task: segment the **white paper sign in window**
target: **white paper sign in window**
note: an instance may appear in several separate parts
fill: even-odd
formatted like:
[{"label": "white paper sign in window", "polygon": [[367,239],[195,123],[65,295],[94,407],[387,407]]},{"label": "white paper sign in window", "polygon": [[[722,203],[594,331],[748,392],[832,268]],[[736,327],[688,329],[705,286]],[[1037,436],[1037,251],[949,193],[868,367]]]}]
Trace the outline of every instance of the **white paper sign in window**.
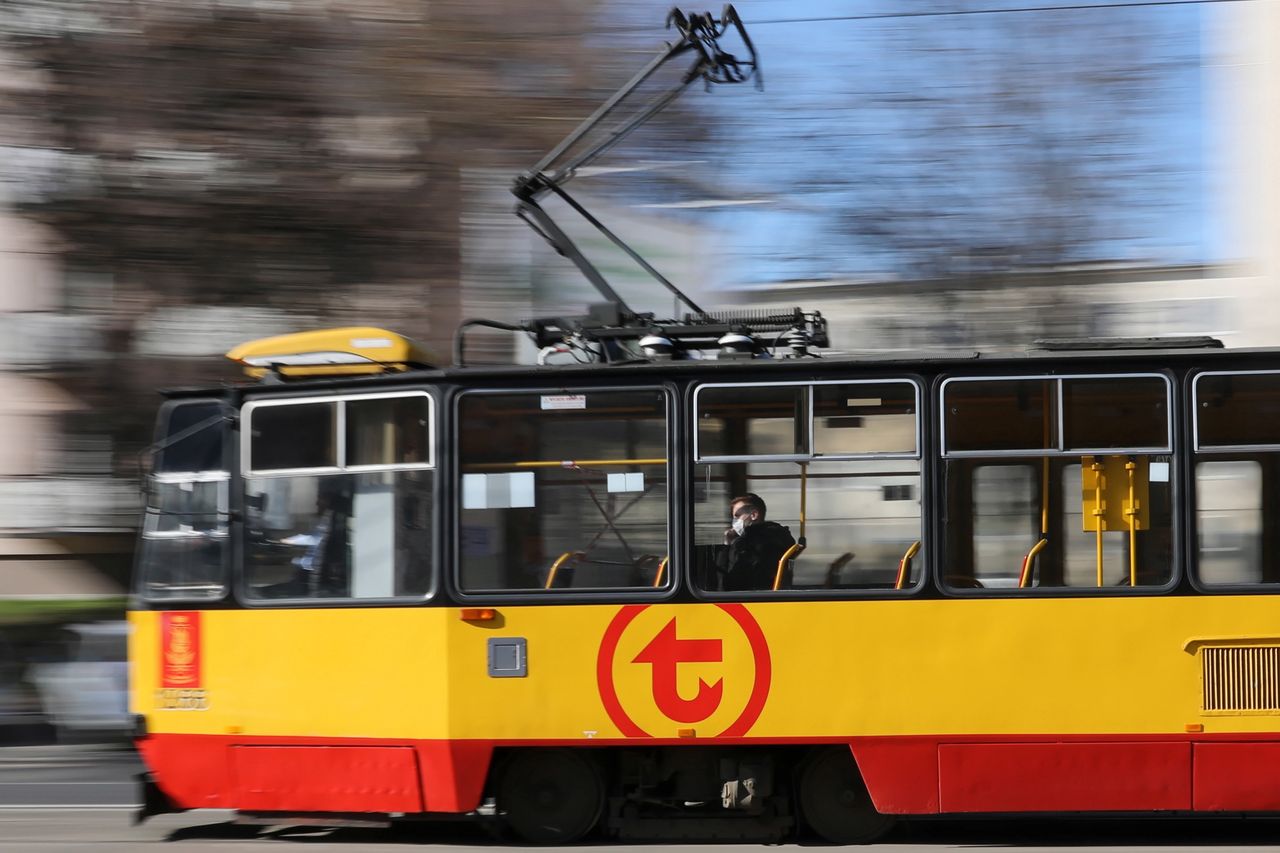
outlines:
[{"label": "white paper sign in window", "polygon": [[634,473],[610,473],[607,477],[607,488],[609,492],[644,492],[644,475],[641,471]]},{"label": "white paper sign in window", "polygon": [[511,473],[479,474],[463,474],[463,509],[498,509],[535,507],[534,472],[513,472]]},{"label": "white paper sign in window", "polygon": [[586,395],[569,395],[541,395],[541,410],[581,410],[586,408]]}]

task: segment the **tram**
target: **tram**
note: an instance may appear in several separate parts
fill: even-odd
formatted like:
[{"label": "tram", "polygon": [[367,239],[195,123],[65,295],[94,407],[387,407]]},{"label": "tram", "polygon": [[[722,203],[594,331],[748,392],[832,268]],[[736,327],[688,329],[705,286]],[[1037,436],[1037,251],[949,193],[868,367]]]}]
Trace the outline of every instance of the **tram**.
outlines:
[{"label": "tram", "polygon": [[[375,327],[322,330],[250,342],[228,353],[250,376],[240,385],[170,392],[159,413],[130,615],[131,707],[145,772],[141,816],[197,808],[235,809],[245,821],[378,824],[401,818],[460,815],[497,821],[521,842],[567,843],[597,831],[617,838],[783,839],[803,830],[842,844],[878,839],[902,816],[987,813],[1230,813],[1280,811],[1280,527],[1280,351],[1226,350],[1210,338],[1050,342],[1015,352],[820,355],[828,337],[820,314],[802,311],[730,317],[700,311],[661,321],[614,299],[586,317],[486,325],[532,336],[547,356],[539,366],[467,365],[461,329],[451,365],[401,336]],[[792,540],[762,583],[732,584],[733,515],[745,498]],[[677,17],[682,40],[662,55],[694,55],[696,74],[746,80],[755,60],[727,60],[714,39],[740,24],[730,8],[721,19]],[[536,202],[569,177],[542,163],[517,185],[521,213],[555,243],[563,237]]]}]

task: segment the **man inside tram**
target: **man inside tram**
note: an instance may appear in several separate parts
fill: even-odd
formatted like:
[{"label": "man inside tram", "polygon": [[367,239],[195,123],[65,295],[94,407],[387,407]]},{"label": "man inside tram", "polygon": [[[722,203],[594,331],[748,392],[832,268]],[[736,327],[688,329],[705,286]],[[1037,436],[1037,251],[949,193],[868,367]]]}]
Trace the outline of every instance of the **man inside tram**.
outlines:
[{"label": "man inside tram", "polygon": [[732,499],[730,506],[732,523],[724,533],[724,548],[717,549],[716,565],[721,578],[721,588],[727,591],[772,590],[779,562],[795,541],[787,527],[765,519],[767,510],[764,500],[753,492]]}]

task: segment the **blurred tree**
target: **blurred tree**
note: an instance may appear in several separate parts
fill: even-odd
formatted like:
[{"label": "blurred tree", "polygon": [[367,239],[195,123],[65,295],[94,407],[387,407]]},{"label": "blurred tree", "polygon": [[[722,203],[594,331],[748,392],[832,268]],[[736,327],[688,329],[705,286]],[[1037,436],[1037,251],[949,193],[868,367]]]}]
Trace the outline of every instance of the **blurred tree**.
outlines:
[{"label": "blurred tree", "polygon": [[1152,142],[1154,134],[1179,134],[1167,119],[1169,88],[1198,66],[1195,55],[1161,43],[1162,33],[1145,10],[1114,9],[986,16],[932,27],[907,25],[896,30],[894,41],[911,59],[896,72],[878,74],[877,91],[856,107],[884,123],[880,129],[896,135],[896,144],[868,146],[844,225],[860,246],[881,255],[901,273],[921,277],[965,277],[1003,271],[1130,257],[1149,232],[1149,214],[1186,195],[1175,168],[1185,161],[1176,150]]},{"label": "blurred tree", "polygon": [[653,51],[652,34],[613,37],[611,52],[589,38],[598,0],[543,0],[534,15],[521,0],[331,0],[314,4],[254,2],[254,0],[0,0],[0,49],[18,61],[33,84],[6,88],[0,101],[0,139],[24,154],[10,158],[7,177],[16,182],[20,212],[54,229],[68,269],[93,272],[85,280],[111,283],[106,313],[109,358],[66,375],[73,389],[114,416],[124,447],[142,439],[155,385],[226,374],[225,366],[149,363],[137,356],[138,338],[163,310],[181,311],[185,305],[257,306],[297,313],[301,320],[388,325],[422,340],[445,356],[460,317],[460,175],[465,168],[514,164],[516,172],[545,151],[644,60],[616,49],[622,44]]}]

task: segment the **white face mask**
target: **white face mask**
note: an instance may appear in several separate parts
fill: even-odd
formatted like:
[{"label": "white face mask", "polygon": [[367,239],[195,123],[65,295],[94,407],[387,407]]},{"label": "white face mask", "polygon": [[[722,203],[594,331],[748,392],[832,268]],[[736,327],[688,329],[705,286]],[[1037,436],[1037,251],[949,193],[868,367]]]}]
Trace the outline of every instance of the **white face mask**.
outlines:
[{"label": "white face mask", "polygon": [[732,527],[735,533],[740,536],[744,534],[747,524],[746,518],[743,516],[733,518],[732,523]]}]

